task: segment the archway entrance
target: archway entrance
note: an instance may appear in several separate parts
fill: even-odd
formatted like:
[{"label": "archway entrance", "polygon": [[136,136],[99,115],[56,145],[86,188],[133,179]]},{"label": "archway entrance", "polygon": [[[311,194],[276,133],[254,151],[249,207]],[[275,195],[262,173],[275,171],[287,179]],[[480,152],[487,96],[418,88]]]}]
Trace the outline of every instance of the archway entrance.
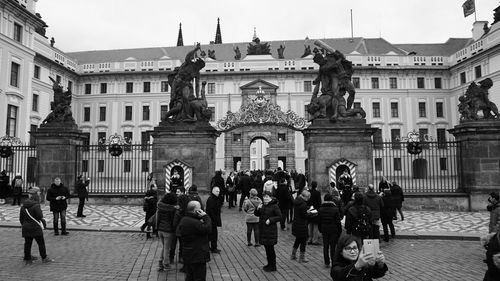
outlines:
[{"label": "archway entrance", "polygon": [[269,144],[269,142],[263,137],[256,137],[251,141],[250,146],[250,170],[265,170],[270,169]]}]

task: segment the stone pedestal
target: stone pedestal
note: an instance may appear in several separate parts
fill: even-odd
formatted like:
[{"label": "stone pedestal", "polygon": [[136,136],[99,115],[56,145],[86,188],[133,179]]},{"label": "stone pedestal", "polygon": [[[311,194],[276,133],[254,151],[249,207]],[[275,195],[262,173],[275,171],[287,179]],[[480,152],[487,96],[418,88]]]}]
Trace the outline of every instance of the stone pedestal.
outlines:
[{"label": "stone pedestal", "polygon": [[366,187],[369,183],[373,183],[373,152],[371,136],[376,132],[377,128],[373,128],[363,119],[332,123],[328,120],[317,120],[313,121],[312,125],[303,131],[307,150],[309,167],[306,167],[309,173],[309,182],[314,181],[318,181],[318,187],[324,190],[329,186],[330,176],[329,171],[334,163],[345,163],[345,165],[350,165],[355,166],[356,173],[352,180],[360,187]]},{"label": "stone pedestal", "polygon": [[173,122],[173,123],[162,121],[151,133],[154,139],[152,156],[153,160],[153,173],[157,180],[158,187],[165,188],[167,166],[177,160],[183,162],[192,169],[192,179],[188,187],[193,184],[197,184],[199,192],[209,192],[210,181],[215,172],[215,154],[216,138],[221,134],[207,122],[186,123],[182,122]]},{"label": "stone pedestal", "polygon": [[75,123],[60,123],[58,124],[43,124],[34,132],[30,132],[35,138],[37,150],[37,173],[38,185],[42,188],[49,188],[55,177],[61,178],[62,183],[69,188],[72,193],[76,179],[76,162],[77,156],[76,145],[82,145],[86,137],[78,128]]},{"label": "stone pedestal", "polygon": [[500,175],[500,120],[486,120],[484,121],[469,121],[463,122],[448,131],[453,134],[460,145],[458,160],[459,165],[458,170],[460,177],[460,185],[466,192],[470,194],[470,208],[473,210],[484,210],[486,205],[489,192],[494,191],[499,191]]}]

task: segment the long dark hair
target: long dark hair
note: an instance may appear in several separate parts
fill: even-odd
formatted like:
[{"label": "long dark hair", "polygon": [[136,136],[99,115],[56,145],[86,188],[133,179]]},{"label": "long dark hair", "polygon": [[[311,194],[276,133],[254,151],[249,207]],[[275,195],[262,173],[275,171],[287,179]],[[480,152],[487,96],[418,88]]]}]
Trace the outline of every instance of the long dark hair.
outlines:
[{"label": "long dark hair", "polygon": [[361,239],[358,237],[351,234],[343,233],[342,233],[337,243],[334,256],[333,261],[337,262],[346,260],[342,255],[342,253],[343,249],[354,241],[357,245],[359,251],[361,251]]}]

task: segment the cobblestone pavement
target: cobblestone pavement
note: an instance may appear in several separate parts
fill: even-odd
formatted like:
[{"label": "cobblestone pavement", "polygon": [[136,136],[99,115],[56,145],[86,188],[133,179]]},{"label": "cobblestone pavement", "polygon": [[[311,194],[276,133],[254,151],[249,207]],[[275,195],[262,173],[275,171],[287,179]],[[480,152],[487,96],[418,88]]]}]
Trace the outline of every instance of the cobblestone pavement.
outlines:
[{"label": "cobblestone pavement", "polygon": [[[184,275],[176,270],[158,273],[157,267],[161,246],[156,238],[147,240],[143,233],[127,232],[71,231],[70,236],[54,236],[50,230],[44,231],[49,256],[55,259],[55,263],[43,264],[38,260],[28,266],[22,261],[23,245],[20,228],[0,228],[0,280],[184,280]],[[331,280],[328,269],[323,266],[322,246],[307,246],[307,255],[311,262],[305,265],[289,260],[290,250],[294,239],[289,230],[279,232],[279,242],[276,247],[278,271],[274,273],[266,273],[261,268],[265,263],[265,253],[263,248],[246,247],[246,227],[242,220],[243,215],[239,211],[223,209],[223,226],[219,233],[219,243],[222,253],[218,255],[213,255],[208,265],[207,280]],[[385,277],[377,280],[441,280],[461,280],[466,281],[481,280],[486,268],[483,262],[484,251],[477,241],[449,240],[397,239],[387,243],[382,243],[381,248],[386,256],[389,272]],[[105,214],[113,216],[113,218],[102,219],[104,225],[119,226],[114,220],[122,220],[135,229],[141,222],[141,207],[112,207],[123,212],[118,214],[112,214],[109,206],[97,206]],[[5,223],[6,213],[10,213],[10,220],[17,219],[18,208],[1,205],[2,221]],[[87,213],[91,215],[84,222],[97,215],[91,206]],[[411,224],[413,213],[407,212],[406,224]],[[39,256],[35,242],[31,253]],[[427,217],[421,213],[417,213],[414,218],[422,219]],[[69,210],[75,210],[77,205],[71,205]],[[76,220],[71,217],[69,222]],[[464,216],[468,213],[456,215]],[[48,211],[44,209],[46,216]]]},{"label": "cobblestone pavement", "polygon": [[[445,234],[449,236],[473,236],[477,237],[483,235],[488,232],[489,214],[486,212],[442,212],[420,211],[404,211],[405,221],[398,220],[395,225],[397,232],[410,235],[441,234]],[[144,213],[141,206],[96,205],[86,204],[84,213],[88,216],[85,218],[76,218],[77,204],[70,204],[67,213],[68,227],[75,229],[111,230],[130,231],[138,231],[139,227],[144,222]],[[0,225],[18,226],[19,206],[4,205],[0,205]],[[50,229],[52,218],[48,204],[41,206]],[[222,210],[227,211],[227,207]]]}]

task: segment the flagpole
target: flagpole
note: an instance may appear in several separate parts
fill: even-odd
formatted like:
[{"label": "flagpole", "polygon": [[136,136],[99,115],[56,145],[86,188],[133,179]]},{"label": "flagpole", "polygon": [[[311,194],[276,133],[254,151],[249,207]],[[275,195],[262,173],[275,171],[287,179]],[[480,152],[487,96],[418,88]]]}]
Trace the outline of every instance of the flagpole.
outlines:
[{"label": "flagpole", "polygon": [[476,13],[477,9],[475,4],[475,0],[474,1],[474,10],[475,22],[477,22],[477,18]]}]

